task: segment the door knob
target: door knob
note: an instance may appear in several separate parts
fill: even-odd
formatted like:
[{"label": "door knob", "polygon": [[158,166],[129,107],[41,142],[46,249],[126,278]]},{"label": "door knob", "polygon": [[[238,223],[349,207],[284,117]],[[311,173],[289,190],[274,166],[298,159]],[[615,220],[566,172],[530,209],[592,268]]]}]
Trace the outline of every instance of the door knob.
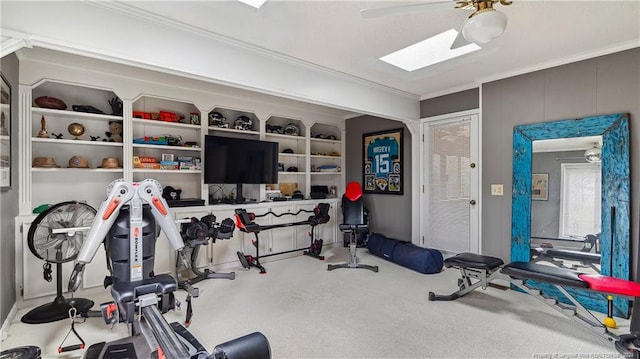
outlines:
[{"label": "door knob", "polygon": [[474,200],[470,200],[470,202],[469,202],[471,205],[475,205],[476,203],[476,201]]}]

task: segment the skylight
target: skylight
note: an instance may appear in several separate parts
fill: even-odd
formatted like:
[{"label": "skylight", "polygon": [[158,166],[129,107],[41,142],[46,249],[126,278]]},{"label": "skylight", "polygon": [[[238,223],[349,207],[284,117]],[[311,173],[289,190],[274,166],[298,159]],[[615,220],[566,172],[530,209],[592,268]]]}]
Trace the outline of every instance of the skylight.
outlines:
[{"label": "skylight", "polygon": [[407,71],[412,71],[439,63],[481,49],[478,45],[472,43],[467,45],[451,49],[453,43],[458,35],[458,31],[451,29],[449,30],[417,43],[382,57],[379,59]]},{"label": "skylight", "polygon": [[251,6],[257,9],[258,9],[268,0],[237,0],[239,1],[246,4]]}]

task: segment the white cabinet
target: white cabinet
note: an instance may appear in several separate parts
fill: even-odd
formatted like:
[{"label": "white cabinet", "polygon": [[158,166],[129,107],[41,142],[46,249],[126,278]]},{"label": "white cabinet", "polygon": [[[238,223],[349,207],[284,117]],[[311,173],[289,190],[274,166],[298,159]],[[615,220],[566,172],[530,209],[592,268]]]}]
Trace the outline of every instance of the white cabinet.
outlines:
[{"label": "white cabinet", "polygon": [[[279,143],[279,183],[275,185],[288,195],[297,189],[308,199],[314,186],[335,187],[337,195],[343,191],[344,145],[341,140],[343,134],[338,126],[276,116],[263,119],[250,111],[216,107],[207,112],[193,102],[145,94],[130,100],[121,100],[112,90],[72,84],[50,80],[44,80],[29,88],[29,98],[33,105],[28,116],[20,116],[28,119],[28,161],[30,169],[26,181],[26,195],[21,202],[21,213],[26,214],[28,206],[32,208],[45,203],[53,204],[68,200],[83,200],[96,208],[105,197],[106,189],[114,179],[138,181],[148,178],[156,178],[164,187],[170,186],[181,190],[181,198],[207,199],[209,192],[203,181],[204,152],[203,143],[206,134],[252,138]],[[261,201],[266,199],[264,185],[245,185],[245,196]],[[35,101],[40,98],[55,98],[54,103],[65,103],[66,109],[39,107]],[[233,193],[234,185],[226,185],[222,192]],[[113,126],[119,127],[119,134]]]},{"label": "white cabinet", "polygon": [[[120,101],[112,91],[100,90],[47,81],[33,88],[33,105],[30,116],[31,120],[29,138],[30,152],[31,204],[35,207],[41,204],[53,204],[68,200],[82,200],[97,208],[105,196],[105,189],[112,180],[123,177],[122,161],[123,157],[123,143],[110,141],[106,134],[114,123],[121,126],[123,119],[121,114],[113,115],[75,111],[70,109],[87,110],[86,106],[94,107],[94,112],[107,112],[110,100]],[[64,110],[38,107],[36,100],[43,97],[54,97],[67,107]]]},{"label": "white cabinet", "polygon": [[343,158],[344,150],[344,145],[341,139],[341,134],[336,126],[321,124],[314,124],[311,129],[310,146],[310,162],[311,186],[327,186],[330,190],[333,186],[337,197],[344,191],[343,184],[344,162]]},{"label": "white cabinet", "polygon": [[268,141],[277,142],[279,145],[278,166],[279,164],[278,179],[279,181],[277,189],[281,191],[283,195],[292,195],[292,191],[298,190],[305,194],[307,186],[306,177],[308,171],[307,160],[306,137],[299,135],[291,135],[272,133],[266,133],[264,138]]},{"label": "white cabinet", "polygon": [[[317,201],[309,200],[312,185],[336,186],[338,195],[343,191],[344,171],[319,172],[317,168],[329,164],[344,167],[343,120],[333,111],[321,111],[316,107],[286,99],[266,98],[246,92],[239,95],[217,85],[202,83],[192,87],[187,79],[177,79],[175,84],[164,78],[133,77],[128,73],[106,72],[98,67],[88,70],[27,61],[24,65],[24,79],[19,87],[18,134],[19,152],[14,156],[18,172],[19,214],[15,223],[25,231],[16,233],[15,243],[26,249],[16,253],[16,261],[21,269],[16,277],[26,299],[55,293],[55,284],[42,281],[42,261],[30,253],[26,244],[28,225],[19,221],[32,217],[32,210],[42,204],[54,204],[71,200],[83,201],[97,209],[105,199],[109,185],[114,180],[138,181],[148,178],[157,179],[164,187],[171,186],[182,191],[180,197],[206,199],[218,188],[204,183],[204,138],[209,134],[278,142],[280,151],[277,159],[282,165],[277,185],[290,184],[289,188],[301,190],[304,201],[266,202],[265,184],[244,185],[244,196],[257,199],[258,203],[244,205],[249,210],[258,213],[269,211],[294,212],[301,208],[312,209]],[[253,236],[236,230],[232,239],[220,240],[201,249],[197,266],[237,265],[237,252],[256,253],[251,243]],[[309,247],[309,226],[275,228],[260,233],[260,254],[278,253]],[[176,254],[162,232],[156,242],[155,273],[174,273]],[[214,213],[220,221],[226,217],[234,218],[234,205],[216,205],[189,208],[174,207],[170,209],[174,216],[193,216],[199,218],[208,213]],[[84,274],[84,287],[101,286],[107,272],[105,255],[101,248]],[[281,224],[308,218],[310,212],[299,215],[258,219],[261,224]],[[335,241],[334,224],[318,225],[319,236],[327,243]],[[36,99],[46,97],[56,98],[51,103],[66,106],[40,106]],[[178,169],[161,161],[193,163],[200,158],[200,167],[178,164]],[[68,280],[71,263],[63,264],[63,279]],[[229,195],[236,185],[225,185],[220,192]],[[8,147],[9,137],[0,134],[2,148]],[[152,157],[160,166],[147,164]],[[291,124],[295,125],[295,131],[286,128]],[[319,134],[332,138],[315,138]],[[278,125],[283,133],[274,130]]]},{"label": "white cabinet", "polygon": [[146,178],[153,178],[159,181],[164,187],[171,186],[181,191],[181,198],[201,198],[202,151],[201,124],[201,114],[195,105],[179,101],[143,96],[134,101],[132,107],[131,129],[132,133],[132,177],[134,181],[140,181]]},{"label": "white cabinet", "polygon": [[276,117],[271,117],[266,121],[265,140],[279,142],[279,161],[281,168],[279,175],[279,189],[285,189],[283,194],[289,195],[288,190],[292,187],[302,192],[305,198],[309,198],[311,193],[317,188],[313,186],[325,186],[328,190],[333,188],[336,195],[343,190],[344,174],[343,170],[344,164],[343,158],[344,146],[341,139],[343,135],[341,131],[337,126],[319,123],[309,125],[299,120]]}]

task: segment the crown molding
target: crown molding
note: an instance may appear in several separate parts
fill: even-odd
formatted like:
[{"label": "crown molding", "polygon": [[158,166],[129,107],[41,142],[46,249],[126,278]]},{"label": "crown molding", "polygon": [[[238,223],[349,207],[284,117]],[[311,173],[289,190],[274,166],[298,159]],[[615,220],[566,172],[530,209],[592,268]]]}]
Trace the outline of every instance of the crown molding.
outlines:
[{"label": "crown molding", "polygon": [[239,41],[199,27],[155,14],[121,2],[94,0],[83,0],[83,2],[128,16],[133,17],[162,26],[169,27],[213,40],[220,43],[271,58],[281,62],[304,68],[308,70],[338,79],[357,83],[374,89],[380,91],[418,101],[419,97],[415,94],[400,90],[325,67],[254,45]]}]

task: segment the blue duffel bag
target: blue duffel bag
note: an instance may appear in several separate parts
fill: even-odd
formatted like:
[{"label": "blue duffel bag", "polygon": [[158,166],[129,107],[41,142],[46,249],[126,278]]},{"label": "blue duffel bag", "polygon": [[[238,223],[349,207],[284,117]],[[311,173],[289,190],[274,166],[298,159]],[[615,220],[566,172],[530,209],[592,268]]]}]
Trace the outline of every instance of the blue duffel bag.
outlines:
[{"label": "blue duffel bag", "polygon": [[412,269],[421,273],[428,274],[439,273],[443,267],[443,256],[441,252],[435,249],[426,248],[420,247],[408,242],[403,242],[396,246],[393,255],[393,261],[401,266]]},{"label": "blue duffel bag", "polygon": [[370,253],[410,269],[426,274],[439,273],[443,267],[443,257],[440,251],[433,249],[420,247],[411,243],[390,238],[378,233],[373,233],[369,236],[368,245],[368,249]]},{"label": "blue duffel bag", "polygon": [[367,242],[367,248],[370,253],[379,257],[384,258],[383,253],[383,246],[390,240],[383,235],[376,233],[370,233]]}]

